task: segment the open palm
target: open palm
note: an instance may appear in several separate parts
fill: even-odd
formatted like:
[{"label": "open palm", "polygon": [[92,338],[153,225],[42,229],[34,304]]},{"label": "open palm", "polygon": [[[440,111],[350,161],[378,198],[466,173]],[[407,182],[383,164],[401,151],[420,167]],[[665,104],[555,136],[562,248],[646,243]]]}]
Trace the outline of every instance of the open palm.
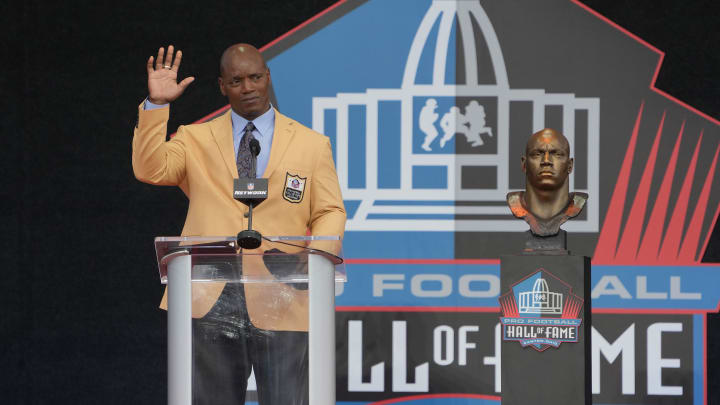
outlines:
[{"label": "open palm", "polygon": [[157,57],[150,56],[147,63],[149,101],[155,104],[165,104],[174,101],[183,93],[190,83],[194,82],[194,77],[190,77],[186,78],[179,83],[177,81],[178,72],[182,57],[182,52],[179,50],[175,53],[173,62],[173,54],[174,48],[170,44],[166,55],[163,47],[159,48]]}]

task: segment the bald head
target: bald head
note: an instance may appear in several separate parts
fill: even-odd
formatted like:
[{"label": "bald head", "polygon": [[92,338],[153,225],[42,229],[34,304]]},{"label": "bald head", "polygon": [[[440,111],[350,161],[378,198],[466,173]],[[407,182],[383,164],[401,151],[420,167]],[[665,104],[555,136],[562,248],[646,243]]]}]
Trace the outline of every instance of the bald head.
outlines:
[{"label": "bald head", "polygon": [[269,93],[271,82],[270,72],[261,54],[254,46],[242,42],[228,47],[224,52],[220,61],[220,75],[218,82],[222,94],[227,97],[232,109],[241,116],[251,121],[270,110]]},{"label": "bald head", "polygon": [[549,128],[545,128],[531,135],[526,145],[525,156],[527,157],[532,149],[540,145],[548,145],[554,143],[559,143],[567,156],[570,152],[569,143],[565,136],[556,130]]},{"label": "bald head", "polygon": [[263,67],[268,68],[259,50],[252,45],[245,43],[239,43],[229,46],[223,53],[220,60],[220,75],[222,76],[231,63],[231,61],[237,58],[260,61]]},{"label": "bald head", "polygon": [[536,191],[545,191],[567,189],[568,185],[568,177],[573,168],[573,160],[570,156],[569,142],[561,133],[553,129],[546,128],[533,134],[529,139],[526,146],[525,155],[521,157],[522,170],[526,175],[526,188]]}]

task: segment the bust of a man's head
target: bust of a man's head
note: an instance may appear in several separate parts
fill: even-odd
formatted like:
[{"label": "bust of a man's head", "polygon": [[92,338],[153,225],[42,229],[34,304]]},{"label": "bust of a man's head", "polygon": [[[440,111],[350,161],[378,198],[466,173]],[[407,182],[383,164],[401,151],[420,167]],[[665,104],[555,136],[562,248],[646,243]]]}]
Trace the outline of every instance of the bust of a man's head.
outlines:
[{"label": "bust of a man's head", "polygon": [[525,219],[531,225],[531,231],[535,234],[543,236],[555,234],[559,231],[559,226],[568,219],[577,215],[582,209],[587,195],[583,193],[569,193],[569,176],[572,172],[574,161],[570,156],[570,148],[568,140],[559,132],[553,129],[546,128],[535,133],[529,138],[524,153],[521,157],[521,166],[526,178],[526,188],[525,192],[508,193],[508,203],[513,213],[517,217]]},{"label": "bust of a man's head", "polygon": [[553,129],[546,128],[533,134],[529,139],[526,146],[525,153],[521,158],[521,166],[526,178],[526,191],[525,200],[532,212],[541,217],[551,217],[566,205],[569,191],[569,183],[568,178],[573,169],[574,160],[570,156],[570,149],[568,140],[560,133]]}]

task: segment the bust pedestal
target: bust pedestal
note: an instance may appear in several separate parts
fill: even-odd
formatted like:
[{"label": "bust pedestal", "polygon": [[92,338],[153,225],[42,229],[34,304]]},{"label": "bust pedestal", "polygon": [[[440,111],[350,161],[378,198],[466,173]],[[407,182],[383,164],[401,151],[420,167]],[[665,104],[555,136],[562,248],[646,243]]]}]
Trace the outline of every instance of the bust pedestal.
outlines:
[{"label": "bust pedestal", "polygon": [[501,377],[502,405],[591,404],[590,332],[591,318],[590,293],[590,261],[588,257],[571,255],[566,249],[566,233],[562,230],[555,236],[537,237],[529,231],[522,254],[501,257],[501,294],[499,300],[502,313],[501,320]]}]

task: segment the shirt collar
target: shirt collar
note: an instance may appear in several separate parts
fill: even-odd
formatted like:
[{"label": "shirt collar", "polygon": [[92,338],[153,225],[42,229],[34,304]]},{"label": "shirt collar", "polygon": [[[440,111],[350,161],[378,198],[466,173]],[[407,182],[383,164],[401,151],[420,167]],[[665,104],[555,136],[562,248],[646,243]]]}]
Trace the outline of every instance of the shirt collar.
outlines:
[{"label": "shirt collar", "polygon": [[[269,110],[264,113],[252,121],[255,127],[257,132],[261,138],[272,134],[274,128],[275,112],[274,108],[271,104]],[[237,134],[241,134],[241,133],[249,121],[241,116],[231,109],[231,113],[233,133]]]}]

